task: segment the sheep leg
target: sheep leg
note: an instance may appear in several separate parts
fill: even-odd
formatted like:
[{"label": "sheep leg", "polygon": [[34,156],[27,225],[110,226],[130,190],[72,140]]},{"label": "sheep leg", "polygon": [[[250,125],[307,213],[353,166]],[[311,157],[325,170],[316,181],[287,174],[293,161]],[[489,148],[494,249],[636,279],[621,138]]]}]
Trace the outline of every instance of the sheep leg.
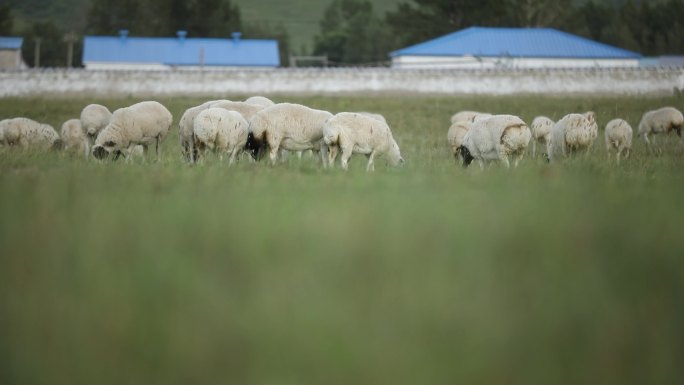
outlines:
[{"label": "sheep leg", "polygon": [[272,165],[275,165],[277,162],[279,151],[279,150],[278,146],[272,146],[270,150],[269,157]]},{"label": "sheep leg", "polygon": [[536,139],[532,139],[533,143],[532,152],[532,156],[533,158],[536,157],[536,149],[537,141]]},{"label": "sheep leg", "polygon": [[485,165],[483,160],[482,159],[478,159],[478,161],[481,171],[484,171],[485,169]]},{"label": "sheep leg", "polygon": [[375,150],[368,155],[368,162],[366,170],[367,172],[374,171],[374,162]]},{"label": "sheep leg", "polygon": [[616,163],[618,167],[620,164],[620,160],[622,149],[623,148],[619,148],[616,154]]},{"label": "sheep leg", "polygon": [[159,159],[159,149],[160,139],[160,135],[157,135],[156,140],[156,160],[158,163]]},{"label": "sheep leg", "polygon": [[348,170],[348,163],[353,151],[353,147],[349,147],[347,148],[342,148],[341,162],[341,166],[344,170]]},{"label": "sheep leg", "polygon": [[328,146],[324,144],[326,143],[321,142],[320,145],[319,150],[322,164],[324,168],[328,168],[328,156],[329,158],[328,151]]},{"label": "sheep leg", "polygon": [[339,147],[336,145],[332,145],[328,147],[328,166],[332,168],[333,167],[339,151]]},{"label": "sheep leg", "polygon": [[229,166],[231,166],[235,163],[239,150],[238,148],[234,148],[229,159]]}]

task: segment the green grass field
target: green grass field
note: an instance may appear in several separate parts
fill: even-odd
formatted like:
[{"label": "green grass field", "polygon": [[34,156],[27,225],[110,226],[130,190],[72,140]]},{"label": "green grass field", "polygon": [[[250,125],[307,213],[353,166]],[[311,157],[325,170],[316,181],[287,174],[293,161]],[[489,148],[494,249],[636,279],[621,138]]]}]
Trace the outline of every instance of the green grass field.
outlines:
[{"label": "green grass field", "polygon": [[[668,104],[681,108],[683,99],[519,97],[512,98],[399,96],[329,97],[273,97],[277,101],[295,101],[334,112],[362,110],[385,114],[407,162],[404,168],[388,169],[378,160],[374,174],[365,173],[365,157],[352,158],[351,171],[323,170],[312,159],[291,157],[285,165],[242,162],[232,169],[212,158],[203,165],[190,167],[181,162],[176,125],[164,144],[161,162],[97,163],[59,153],[40,155],[0,149],[0,384],[517,384],[683,384],[684,336],[684,145],[671,137],[660,156],[651,155],[636,138],[632,156],[618,168],[606,161],[602,129],[612,117],[625,117],[635,128],[643,111]],[[445,144],[450,114],[463,109],[516,114],[528,122],[541,113],[556,119],[569,112],[595,110],[602,131],[591,153],[554,166],[528,157],[515,171],[499,167],[463,169],[456,165]],[[131,99],[1,99],[0,118],[26,116],[58,126],[90,102],[100,102],[113,109],[138,101]],[[184,109],[200,103],[202,99],[160,98],[178,120]]]}]

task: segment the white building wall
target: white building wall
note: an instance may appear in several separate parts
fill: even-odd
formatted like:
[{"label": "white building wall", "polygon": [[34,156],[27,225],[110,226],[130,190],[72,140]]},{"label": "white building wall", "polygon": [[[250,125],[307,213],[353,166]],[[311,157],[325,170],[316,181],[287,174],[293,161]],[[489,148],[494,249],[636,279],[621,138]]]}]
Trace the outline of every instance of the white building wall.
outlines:
[{"label": "white building wall", "polygon": [[164,71],[175,70],[194,71],[201,70],[210,71],[233,70],[252,70],[261,69],[270,70],[276,67],[270,67],[224,66],[173,66],[160,63],[128,63],[106,62],[83,62],[84,66],[86,70],[106,71]]},{"label": "white building wall", "polygon": [[495,68],[530,69],[561,68],[633,68],[639,66],[639,59],[570,59],[536,58],[492,57],[482,57],[466,56],[456,57],[434,56],[414,56],[404,55],[392,58],[392,68],[401,69],[491,69]]}]

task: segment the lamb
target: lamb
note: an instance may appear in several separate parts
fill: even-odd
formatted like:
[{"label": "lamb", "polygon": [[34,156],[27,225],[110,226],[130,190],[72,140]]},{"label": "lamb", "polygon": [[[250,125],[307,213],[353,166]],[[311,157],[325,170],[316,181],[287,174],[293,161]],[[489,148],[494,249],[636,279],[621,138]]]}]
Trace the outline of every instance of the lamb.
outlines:
[{"label": "lamb", "polygon": [[595,119],[595,115],[591,112],[583,114],[572,113],[565,116],[555,124],[551,132],[551,139],[547,144],[547,148],[548,158],[550,162],[554,161],[557,154],[568,155],[568,153],[590,148],[594,140],[597,136],[598,128]]},{"label": "lamb", "polygon": [[265,97],[261,96],[253,96],[245,100],[246,103],[252,104],[259,105],[265,108],[274,105],[275,103],[269,99]]},{"label": "lamb", "polygon": [[507,115],[496,115],[489,118],[478,120],[474,122],[471,128],[464,136],[463,143],[458,149],[463,159],[463,164],[465,168],[476,158],[483,170],[485,161],[499,160],[510,168],[509,156],[516,156],[514,166],[523,158],[531,138],[531,131],[523,120],[517,116]]},{"label": "lamb", "polygon": [[532,140],[533,147],[532,148],[532,156],[534,157],[536,154],[536,148],[537,142],[543,143],[546,148],[551,138],[551,131],[555,123],[550,118],[543,116],[537,116],[533,121],[531,126]]},{"label": "lamb", "polygon": [[625,159],[629,157],[632,142],[633,130],[629,123],[622,119],[614,119],[607,124],[605,130],[605,142],[609,160],[611,156],[611,149],[616,149],[617,151],[616,157],[618,166],[620,163],[620,157],[623,150],[626,150]]},{"label": "lamb", "polygon": [[195,161],[197,155],[194,151],[193,135],[194,121],[197,115],[202,111],[208,108],[213,104],[220,101],[213,100],[204,103],[201,105],[187,109],[181,117],[179,121],[179,140],[182,153],[186,160],[191,163]]},{"label": "lamb", "polygon": [[254,140],[253,148],[257,151],[267,145],[270,149],[270,157],[272,164],[275,164],[280,149],[291,151],[304,151],[310,149],[321,152],[321,159],[325,168],[327,160],[327,146],[323,146],[323,125],[333,115],[329,112],[310,108],[299,104],[281,103],[264,109],[256,113],[250,122],[250,127]]},{"label": "lamb", "polygon": [[225,109],[212,107],[201,111],[194,120],[193,129],[193,140],[195,144],[197,153],[204,155],[207,151],[212,150],[218,154],[222,162],[224,153],[230,155],[229,163],[231,166],[245,148],[248,140],[248,123],[241,114],[235,111],[229,111]]},{"label": "lamb", "polygon": [[88,156],[90,144],[85,132],[83,129],[82,124],[80,119],[71,119],[62,124],[61,133],[60,133],[65,151],[74,151],[84,153],[86,159]]},{"label": "lamb", "polygon": [[155,142],[157,160],[159,160],[159,145],[165,139],[173,119],[171,113],[161,104],[155,101],[145,101],[115,111],[107,127],[100,132],[96,139],[92,152],[97,159],[102,159],[113,153],[118,157],[123,153],[129,160],[136,145],[142,145],[145,149]]},{"label": "lamb", "polygon": [[15,118],[2,120],[2,138],[4,145],[13,146],[17,145],[24,149],[35,149],[39,150],[56,149],[61,146],[61,140],[58,134],[51,125],[43,124],[27,118]]},{"label": "lamb", "polygon": [[458,121],[453,123],[449,128],[447,135],[447,140],[454,156],[458,159],[460,155],[459,147],[463,144],[463,139],[466,134],[470,129],[473,123],[470,121],[464,120],[466,121]]},{"label": "lamb", "polygon": [[100,131],[106,127],[111,118],[112,114],[107,107],[97,104],[89,104],[81,112],[80,116],[81,124],[86,135],[93,140],[96,138]]},{"label": "lamb", "polygon": [[386,156],[388,163],[392,166],[403,164],[404,160],[401,156],[398,144],[394,139],[388,125],[380,120],[361,113],[342,112],[329,119],[323,127],[324,142],[329,151],[329,164],[333,166],[338,150],[341,150],[341,167],[347,171],[350,157],[354,153],[364,154],[368,156],[367,171],[374,171],[374,157]]},{"label": "lamb", "polygon": [[[659,109],[648,111],[644,113],[638,127],[638,136],[643,137],[650,148],[651,144],[655,145],[655,135],[663,133],[668,134],[674,131],[681,139],[682,135],[682,127],[684,124],[684,117],[680,111],[673,107],[664,107]],[[653,138],[649,140],[649,135]]]},{"label": "lamb", "polygon": [[476,119],[480,119],[492,117],[493,115],[488,113],[484,113],[472,111],[461,111],[451,116],[450,122],[455,123],[461,121],[467,121],[474,122]]}]

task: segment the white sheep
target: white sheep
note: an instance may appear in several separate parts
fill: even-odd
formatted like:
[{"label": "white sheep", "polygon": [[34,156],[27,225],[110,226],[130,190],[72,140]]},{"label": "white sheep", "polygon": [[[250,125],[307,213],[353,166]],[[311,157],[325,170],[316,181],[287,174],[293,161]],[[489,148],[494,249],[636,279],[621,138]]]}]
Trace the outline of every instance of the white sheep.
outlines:
[{"label": "white sheep", "polygon": [[536,148],[537,142],[543,143],[545,148],[547,147],[549,142],[550,142],[552,129],[555,123],[550,118],[543,116],[537,116],[533,121],[530,127],[532,136],[532,157],[536,156]]},{"label": "white sheep", "polygon": [[326,167],[327,159],[327,146],[323,146],[323,125],[333,115],[329,112],[310,108],[299,104],[281,103],[264,109],[256,113],[250,122],[250,130],[253,135],[255,146],[260,149],[267,145],[270,149],[270,160],[275,165],[280,149],[291,151],[304,151],[309,150],[320,151],[322,163]]},{"label": "white sheep", "polygon": [[605,143],[609,160],[610,158],[612,148],[617,150],[616,158],[619,166],[621,154],[626,149],[625,160],[629,157],[632,143],[633,130],[629,123],[622,119],[614,119],[607,124],[605,130]]},{"label": "white sheep", "polygon": [[81,124],[85,133],[88,137],[93,139],[96,138],[100,131],[106,127],[111,118],[112,114],[107,107],[97,104],[88,104],[81,112],[80,116]]},{"label": "white sheep", "polygon": [[473,123],[467,120],[462,121],[457,121],[453,123],[449,128],[447,135],[447,140],[453,155],[458,159],[460,155],[459,147],[463,144],[463,139],[468,131],[469,131]]},{"label": "white sheep", "polygon": [[62,124],[60,135],[61,136],[64,150],[79,152],[84,154],[87,159],[90,145],[86,134],[84,130],[80,119],[70,119]]},{"label": "white sheep", "polygon": [[197,154],[193,152],[194,147],[193,137],[194,120],[199,113],[214,104],[221,101],[217,100],[211,100],[213,101],[208,101],[198,106],[189,108],[184,112],[179,121],[179,140],[182,153],[188,162],[194,162]]},{"label": "white sheep", "polygon": [[228,163],[232,165],[245,148],[248,140],[248,123],[241,114],[236,111],[231,111],[218,107],[220,108],[209,108],[200,112],[194,120],[193,139],[198,155],[204,155],[211,150],[219,155],[220,160],[223,160],[223,154],[231,155]]},{"label": "white sheep", "polygon": [[173,119],[171,113],[161,104],[155,101],[145,101],[114,111],[107,127],[100,132],[96,139],[92,152],[97,159],[102,159],[112,153],[116,154],[116,158],[123,153],[129,160],[136,145],[142,145],[145,149],[152,144],[156,144],[156,156],[159,161],[159,146],[167,135]]},{"label": "white sheep", "polygon": [[468,121],[473,122],[477,119],[482,119],[492,117],[493,115],[488,113],[484,113],[473,111],[460,111],[451,116],[450,122],[455,123],[461,121]]},{"label": "white sheep", "polygon": [[25,150],[30,149],[45,150],[53,148],[55,149],[61,147],[61,140],[58,134],[51,125],[42,124],[31,119],[25,118],[14,118],[12,119],[3,120],[2,129],[3,144],[11,146],[19,146]]},{"label": "white sheep", "polygon": [[566,157],[569,153],[590,148],[597,136],[598,130],[594,114],[590,112],[582,114],[575,113],[566,115],[555,124],[551,132],[551,139],[547,144],[548,161],[554,161],[557,154],[561,154]]},{"label": "white sheep", "polygon": [[463,143],[460,149],[460,153],[463,158],[463,165],[467,167],[476,158],[483,170],[485,161],[500,161],[510,168],[509,156],[515,156],[514,166],[517,166],[519,162],[524,156],[531,137],[531,131],[524,121],[520,117],[509,115],[495,115],[491,117],[475,121],[470,129],[463,138]]},{"label": "white sheep", "polygon": [[245,102],[248,103],[262,106],[263,108],[269,107],[275,104],[274,102],[267,98],[262,96],[253,96],[245,100]]},{"label": "white sheep", "polygon": [[323,127],[324,142],[329,152],[329,164],[333,166],[338,150],[341,151],[341,165],[344,170],[348,169],[348,162],[353,153],[366,154],[368,158],[367,171],[374,171],[374,158],[385,156],[390,166],[396,166],[405,162],[401,156],[398,144],[394,139],[388,125],[380,120],[361,113],[343,112],[337,114],[328,120]]},{"label": "white sheep", "polygon": [[[648,111],[644,113],[638,127],[638,135],[643,137],[650,148],[652,143],[656,147],[655,135],[664,133],[668,134],[674,131],[681,139],[682,135],[682,127],[684,124],[684,117],[680,111],[673,107],[664,107],[659,109]],[[651,139],[649,139],[649,135],[651,135]]]}]

